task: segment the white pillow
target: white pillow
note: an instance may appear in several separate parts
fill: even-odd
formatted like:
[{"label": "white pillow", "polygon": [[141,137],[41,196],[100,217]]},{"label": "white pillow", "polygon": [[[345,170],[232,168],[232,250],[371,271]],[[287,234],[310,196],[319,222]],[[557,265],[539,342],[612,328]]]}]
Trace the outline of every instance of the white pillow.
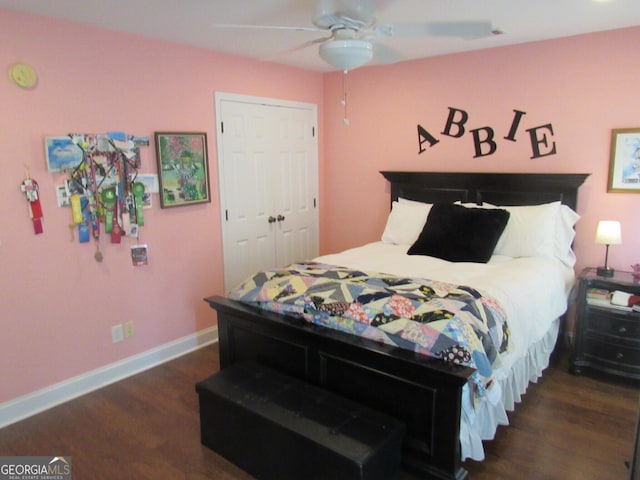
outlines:
[{"label": "white pillow", "polygon": [[426,222],[427,217],[432,205],[420,202],[416,202],[407,200],[403,203],[402,199],[398,199],[401,200],[392,202],[392,209],[388,217],[387,222],[382,237],[383,243],[412,245],[418,238]]},{"label": "white pillow", "polygon": [[512,257],[539,256],[550,258],[556,257],[564,264],[570,268],[575,265],[576,259],[572,246],[575,235],[574,227],[580,217],[575,211],[560,202],[554,202],[540,205],[522,206],[496,206],[486,202],[479,206],[474,203],[455,202],[465,207],[484,208],[502,208],[508,210],[511,215],[506,227],[493,253]]},{"label": "white pillow", "polygon": [[493,253],[513,257],[531,257],[538,256],[550,258],[555,257],[555,245],[556,229],[561,205],[559,201],[546,204],[527,206],[505,206],[501,207],[510,212],[510,217],[506,227]]},{"label": "white pillow", "polygon": [[561,205],[557,219],[555,241],[555,255],[562,263],[571,268],[573,268],[576,262],[576,258],[572,248],[572,244],[575,237],[575,233],[574,226],[581,217],[567,205]]}]

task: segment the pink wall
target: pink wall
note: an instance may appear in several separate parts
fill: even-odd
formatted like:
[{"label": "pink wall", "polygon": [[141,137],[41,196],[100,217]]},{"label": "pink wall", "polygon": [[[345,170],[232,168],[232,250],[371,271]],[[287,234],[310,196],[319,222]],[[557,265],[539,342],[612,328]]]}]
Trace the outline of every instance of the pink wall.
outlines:
[{"label": "pink wall", "polygon": [[[129,35],[75,25],[0,9],[0,63],[4,72],[18,60],[33,65],[39,74],[39,85],[33,90],[24,91],[11,84],[6,72],[0,81],[0,162],[2,166],[0,214],[0,403],[196,332],[216,323],[214,313],[201,299],[222,291],[221,237],[219,215],[214,96],[215,91],[243,94],[322,104],[322,75]],[[209,204],[160,210],[158,195],[153,195],[154,208],[146,211],[140,241],[149,245],[150,265],[133,269],[128,250],[135,240],[126,239],[119,246],[102,239],[103,263],[93,261],[94,245],[69,242],[70,210],[57,207],[54,186],[64,177],[46,171],[43,142],[45,135],[64,135],[70,132],[102,133],[115,130],[152,138],[152,146],[142,149],[143,173],[156,173],[153,131],[207,131],[213,203]],[[27,201],[18,188],[24,177],[24,164],[29,164],[32,176],[40,183],[45,234],[34,236],[27,212]],[[135,336],[115,345],[111,341],[111,325],[135,320]]]},{"label": "pink wall", "polygon": [[[219,91],[318,103],[320,123],[321,249],[324,253],[379,239],[388,209],[388,186],[378,171],[388,169],[453,171],[586,172],[593,173],[581,190],[577,241],[578,267],[602,263],[603,249],[592,241],[597,220],[609,218],[622,221],[624,245],[611,248],[610,263],[619,269],[640,260],[636,251],[639,225],[634,221],[640,195],[606,193],[611,128],[639,126],[636,96],[640,67],[634,47],[640,40],[639,28],[356,70],[348,74],[349,127],[342,126],[341,75],[311,73],[177,45],[0,10],[0,63],[5,68],[20,60],[35,66],[41,79],[37,89],[24,92],[11,84],[6,75],[0,83],[0,136],[1,188],[0,219],[0,403],[214,325],[214,317],[201,298],[223,291],[213,94]],[[76,131],[100,133],[115,130],[152,137],[154,131],[205,131],[208,135],[213,203],[163,211],[154,195],[154,209],[146,211],[140,241],[149,244],[150,266],[131,268],[128,252],[130,240],[116,246],[103,241],[104,263],[93,261],[94,246],[69,242],[70,211],[55,206],[54,186],[62,177],[46,172],[42,137]],[[496,132],[498,151],[492,156],[474,159],[471,136],[455,139],[440,135],[450,106],[469,112],[469,128],[491,126]],[[19,191],[26,163],[41,186],[46,233],[33,236],[25,199]],[[558,154],[531,161],[531,147],[524,129],[552,122]],[[132,319],[136,322],[136,336],[122,343],[111,344],[110,326]],[[442,140],[422,155],[418,155],[417,123]],[[504,141],[516,109],[526,111],[515,143]],[[143,172],[156,173],[154,145],[142,150]]]},{"label": "pink wall", "polygon": [[[592,174],[580,189],[578,210],[582,217],[578,224],[575,245],[578,269],[603,264],[605,247],[593,243],[597,221],[604,219],[619,220],[622,225],[623,245],[610,248],[610,266],[621,269],[640,261],[638,212],[640,208],[640,194],[607,193],[611,128],[640,127],[637,92],[640,67],[636,50],[640,41],[640,27],[401,63],[391,66],[361,68],[349,73],[347,79],[349,127],[342,124],[342,74],[325,75],[325,164],[322,235],[322,252],[334,251],[379,239],[389,210],[387,182],[377,171],[384,170],[550,172]],[[465,110],[469,115],[467,129],[489,126],[495,130],[497,149],[493,155],[475,158],[473,139],[469,133],[458,139],[442,135],[450,107]],[[526,129],[552,123],[557,154],[534,159]],[[439,139],[439,143],[418,155],[418,123]],[[505,140],[514,117],[513,110],[525,111],[515,142]]]}]

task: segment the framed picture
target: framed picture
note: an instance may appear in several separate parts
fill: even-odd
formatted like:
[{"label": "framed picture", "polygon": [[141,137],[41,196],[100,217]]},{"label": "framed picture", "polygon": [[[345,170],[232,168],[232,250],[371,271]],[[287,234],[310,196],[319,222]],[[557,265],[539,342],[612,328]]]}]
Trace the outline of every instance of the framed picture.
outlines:
[{"label": "framed picture", "polygon": [[623,192],[640,193],[640,128],[627,128],[623,129],[612,129],[611,154],[609,170],[609,177],[608,192]]},{"label": "framed picture", "polygon": [[59,172],[71,170],[78,166],[83,161],[83,150],[68,136],[47,136],[45,139],[45,153],[48,172]]},{"label": "framed picture", "polygon": [[166,208],[210,202],[211,198],[209,180],[206,133],[159,132],[155,132],[155,139],[157,159],[159,188],[161,207]]}]

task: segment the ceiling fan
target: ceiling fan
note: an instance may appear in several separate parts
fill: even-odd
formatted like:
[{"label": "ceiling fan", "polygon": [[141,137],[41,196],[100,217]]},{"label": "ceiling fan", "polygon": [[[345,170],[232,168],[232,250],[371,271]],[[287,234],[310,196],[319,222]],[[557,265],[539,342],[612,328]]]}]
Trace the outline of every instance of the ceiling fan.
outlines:
[{"label": "ceiling fan", "polygon": [[401,60],[400,55],[390,47],[374,42],[375,37],[414,37],[418,36],[451,37],[473,39],[502,34],[500,30],[494,28],[490,21],[431,22],[394,24],[384,23],[377,23],[377,6],[389,3],[389,0],[317,0],[312,21],[313,27],[254,25],[218,24],[214,27],[230,28],[271,29],[322,32],[325,36],[311,40],[280,53],[276,56],[285,55],[313,45],[319,45],[319,55],[326,62],[332,66],[346,72],[364,65],[375,59],[379,63],[387,64]]}]

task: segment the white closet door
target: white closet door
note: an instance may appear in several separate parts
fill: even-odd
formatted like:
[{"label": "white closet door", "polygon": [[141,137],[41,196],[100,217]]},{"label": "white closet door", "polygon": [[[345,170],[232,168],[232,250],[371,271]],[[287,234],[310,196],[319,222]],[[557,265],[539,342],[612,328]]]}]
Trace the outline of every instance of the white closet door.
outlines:
[{"label": "white closet door", "polygon": [[225,94],[216,94],[216,109],[218,117],[218,154],[222,223],[225,288],[227,292],[244,279],[259,270],[286,265],[294,261],[313,258],[318,255],[317,162],[317,143],[315,135],[316,109],[314,105],[285,103],[279,101]]},{"label": "white closet door", "polygon": [[308,260],[318,255],[317,213],[317,191],[316,156],[313,119],[307,110],[285,108],[278,108],[275,113],[278,117],[278,166],[277,179],[273,182],[277,216],[276,243],[276,262],[279,267],[298,261]]}]

